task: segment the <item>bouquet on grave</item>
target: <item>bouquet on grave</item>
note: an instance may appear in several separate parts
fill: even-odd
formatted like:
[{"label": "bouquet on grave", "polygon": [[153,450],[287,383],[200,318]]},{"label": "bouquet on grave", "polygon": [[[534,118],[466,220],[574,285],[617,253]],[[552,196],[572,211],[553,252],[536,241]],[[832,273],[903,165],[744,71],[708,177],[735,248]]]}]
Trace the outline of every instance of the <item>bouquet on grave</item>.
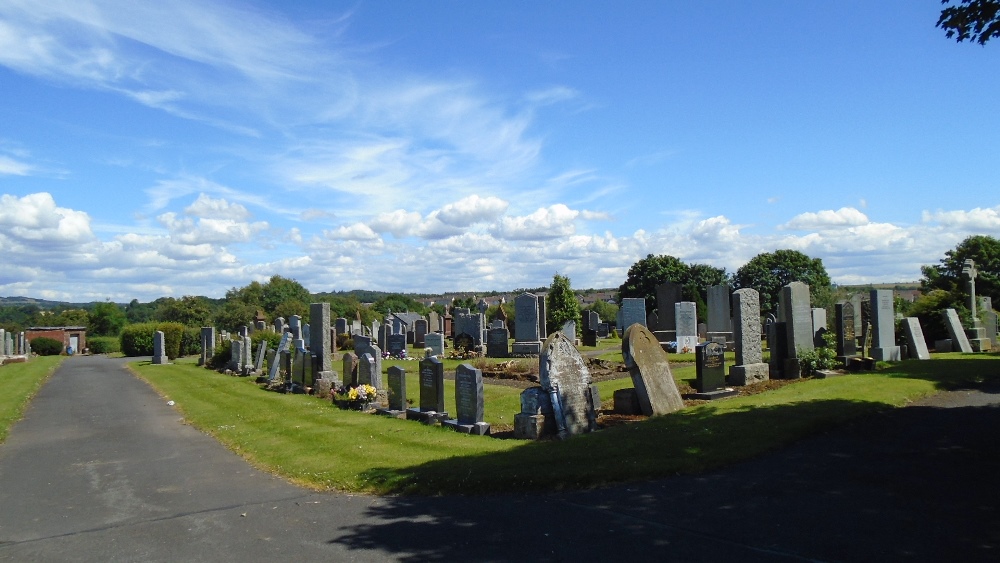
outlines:
[{"label": "bouquet on grave", "polygon": [[358,386],[350,388],[347,393],[347,398],[349,401],[366,402],[374,402],[376,399],[377,390],[374,386],[367,384],[363,384]]}]

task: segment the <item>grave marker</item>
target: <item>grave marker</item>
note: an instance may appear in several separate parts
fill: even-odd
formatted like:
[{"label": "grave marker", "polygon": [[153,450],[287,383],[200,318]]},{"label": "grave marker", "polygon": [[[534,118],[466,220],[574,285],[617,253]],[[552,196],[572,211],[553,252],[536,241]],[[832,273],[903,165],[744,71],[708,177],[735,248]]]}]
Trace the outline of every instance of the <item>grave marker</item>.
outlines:
[{"label": "grave marker", "polygon": [[729,383],[735,385],[746,385],[767,380],[769,376],[768,365],[762,362],[761,330],[760,315],[759,294],[756,290],[749,288],[743,288],[732,293],[731,297],[734,316],[735,365],[729,369]]},{"label": "grave marker", "polygon": [[626,330],[622,340],[622,352],[625,365],[629,370],[642,413],[648,416],[666,414],[683,408],[683,402],[672,375],[668,358],[654,335],[642,325],[633,325]]},{"label": "grave marker", "polygon": [[491,426],[483,421],[484,415],[483,382],[481,370],[473,368],[470,364],[463,364],[458,365],[455,374],[456,409],[456,419],[444,421],[444,425],[452,428],[460,432],[478,435],[487,435]]},{"label": "grave marker", "polygon": [[903,328],[906,335],[909,357],[921,360],[926,360],[930,359],[929,353],[923,333],[919,321],[916,317],[905,317],[903,324]]}]

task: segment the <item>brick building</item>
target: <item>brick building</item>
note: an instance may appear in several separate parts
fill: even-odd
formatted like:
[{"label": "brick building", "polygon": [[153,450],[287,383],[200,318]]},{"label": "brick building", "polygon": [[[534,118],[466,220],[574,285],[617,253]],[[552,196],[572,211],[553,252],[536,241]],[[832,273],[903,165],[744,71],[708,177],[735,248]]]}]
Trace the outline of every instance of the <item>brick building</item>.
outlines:
[{"label": "brick building", "polygon": [[82,326],[70,326],[68,327],[30,327],[25,332],[25,337],[29,342],[38,337],[46,337],[62,342],[65,350],[73,349],[74,353],[78,353],[86,348],[86,327]]}]

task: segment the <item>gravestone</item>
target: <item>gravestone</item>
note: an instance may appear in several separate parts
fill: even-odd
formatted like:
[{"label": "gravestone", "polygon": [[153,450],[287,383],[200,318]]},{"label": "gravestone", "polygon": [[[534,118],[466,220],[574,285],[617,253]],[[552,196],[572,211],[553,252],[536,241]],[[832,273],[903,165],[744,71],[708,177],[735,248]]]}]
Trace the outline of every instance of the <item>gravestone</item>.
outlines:
[{"label": "gravestone", "polygon": [[414,323],[414,346],[418,348],[422,348],[426,346],[426,335],[428,332],[428,321],[422,318],[416,320]]},{"label": "gravestone", "polygon": [[303,340],[302,330],[302,326],[301,317],[298,315],[293,315],[288,319],[289,329],[293,335],[293,340]]},{"label": "gravestone", "polygon": [[591,377],[585,361],[573,344],[562,333],[557,331],[548,337],[543,345],[539,359],[539,379],[542,389],[550,394],[558,436],[562,439],[578,434],[596,430],[596,408],[591,388]]},{"label": "gravestone", "polygon": [[487,357],[502,358],[508,357],[508,333],[506,328],[492,328],[488,331],[487,342]]},{"label": "gravestone", "polygon": [[428,316],[428,333],[433,332],[444,333],[444,329],[441,316],[435,311],[431,311]]},{"label": "gravestone", "polygon": [[339,317],[335,319],[335,328],[336,334],[348,334],[348,320],[343,317]]},{"label": "gravestone", "polygon": [[659,315],[657,311],[653,311],[647,315],[646,326],[651,332],[655,332],[660,324],[659,319]]},{"label": "gravestone", "polygon": [[779,320],[785,323],[787,356],[784,360],[782,373],[785,379],[796,379],[800,377],[799,358],[800,353],[814,350],[812,323],[809,288],[807,284],[800,282],[792,282],[780,289],[779,298]]},{"label": "gravestone", "polygon": [[227,366],[229,370],[236,372],[241,372],[245,361],[243,357],[244,348],[241,336],[237,336],[236,339],[230,341],[230,362]]},{"label": "gravestone", "polygon": [[4,328],[0,328],[0,356],[4,356],[8,355],[6,345],[6,332]]},{"label": "gravestone", "polygon": [[215,353],[216,330],[215,327],[201,327],[201,353],[199,363],[199,365],[205,365],[214,357]]},{"label": "gravestone", "polygon": [[262,371],[265,356],[267,351],[267,344],[268,344],[266,339],[261,339],[256,356],[254,362],[253,371],[258,373]]},{"label": "gravestone", "polygon": [[310,307],[310,352],[314,356],[313,375],[315,379],[333,380],[336,375],[332,367],[334,342],[331,338],[331,315],[329,303],[312,303]]},{"label": "gravestone", "polygon": [[698,342],[698,329],[696,305],[694,302],[679,302],[674,304],[675,329],[678,353],[689,353],[694,352]]},{"label": "gravestone", "polygon": [[986,337],[985,330],[979,315],[977,304],[979,300],[976,296],[975,286],[975,282],[979,272],[973,259],[965,259],[963,266],[962,273],[966,275],[969,279],[969,305],[972,325],[966,332],[971,347],[974,352],[982,352],[989,351],[992,346],[992,341]]},{"label": "gravestone", "polygon": [[850,359],[857,356],[857,343],[855,329],[856,325],[855,320],[855,309],[853,303],[849,301],[835,305],[836,339],[836,350],[838,360],[848,366]]},{"label": "gravestone", "polygon": [[644,298],[623,298],[617,317],[619,329],[623,331],[630,327],[633,324],[639,324],[646,327],[646,311]]},{"label": "gravestone", "polygon": [[827,331],[827,320],[826,309],[822,308],[812,308],[811,311],[812,324],[814,347],[821,347],[825,345],[825,341],[823,340],[823,336]]},{"label": "gravestone", "polygon": [[873,332],[873,346],[869,355],[877,361],[901,361],[901,352],[895,341],[895,315],[893,299],[893,290],[878,290],[871,290],[870,298]]},{"label": "gravestone", "polygon": [[363,334],[364,329],[361,320],[352,320],[350,328],[350,334],[355,335],[359,334]]},{"label": "gravestone", "polygon": [[610,324],[605,322],[602,322],[598,324],[597,330],[597,334],[598,338],[605,338],[609,337],[611,331]]},{"label": "gravestone", "polygon": [[379,390],[384,389],[381,372],[381,354],[376,356],[367,352],[358,357],[358,385],[367,384],[372,386]]},{"label": "gravestone", "polygon": [[597,345],[598,338],[596,329],[590,326],[585,323],[584,327],[582,332],[581,343],[584,346],[596,347]]},{"label": "gravestone", "polygon": [[571,320],[564,323],[560,331],[571,341],[575,341],[576,337],[576,321]]},{"label": "gravestone", "polygon": [[769,379],[780,379],[784,377],[784,371],[786,363],[788,359],[788,343],[786,326],[784,322],[774,321],[767,325],[767,334],[768,348],[770,353],[769,368]]},{"label": "gravestone", "polygon": [[709,287],[707,291],[707,327],[706,337],[710,340],[722,337],[726,339],[722,342],[733,341],[733,327],[730,308],[731,294],[729,286],[724,284]]},{"label": "gravestone", "polygon": [[591,310],[584,312],[584,325],[588,328],[592,330],[596,331],[601,321],[600,317],[596,311]]},{"label": "gravestone", "polygon": [[156,331],[154,335],[152,363],[157,365],[166,364],[169,362],[165,351],[165,336],[163,331]]},{"label": "gravestone", "polygon": [[698,392],[694,394],[689,398],[704,400],[712,400],[735,396],[737,391],[725,388],[725,363],[724,358],[725,346],[717,342],[707,342],[698,345],[696,349],[696,388]]},{"label": "gravestone", "polygon": [[759,294],[756,290],[749,288],[743,288],[733,292],[731,297],[734,316],[733,321],[735,348],[735,365],[729,369],[729,383],[733,385],[746,385],[767,380],[769,372],[768,365],[762,362],[761,330],[760,315]]},{"label": "gravestone", "polygon": [[444,354],[445,338],[443,333],[429,333],[425,335],[425,347],[430,349],[433,355],[440,356]]},{"label": "gravestone", "polygon": [[520,397],[521,411],[514,416],[514,437],[520,439],[538,439],[546,435],[555,433],[555,421],[550,396],[539,385],[522,391]]},{"label": "gravestone", "polygon": [[387,369],[388,389],[388,409],[391,411],[396,411],[396,415],[405,411],[407,407],[406,396],[406,381],[405,370],[397,366],[392,366]]},{"label": "gravestone", "polygon": [[624,363],[629,370],[642,413],[648,416],[667,414],[683,408],[683,402],[670,369],[668,357],[653,334],[642,325],[633,325],[626,330],[622,340],[622,351]]},{"label": "gravestone", "polygon": [[490,425],[483,421],[484,415],[484,392],[482,372],[468,364],[463,363],[456,368],[455,377],[456,409],[456,419],[443,421],[443,425],[454,429],[460,432],[478,435],[485,435],[489,433]]},{"label": "gravestone", "polygon": [[540,339],[545,339],[548,334],[545,295],[536,295],[538,311],[538,330]]},{"label": "gravestone", "polygon": [[431,356],[422,359],[419,364],[419,408],[412,408],[407,410],[407,418],[428,422],[434,420],[444,420],[448,418],[444,408],[444,365],[438,358]]},{"label": "gravestone", "polygon": [[388,336],[392,333],[392,329],[391,324],[385,323],[378,326],[377,339],[377,345],[380,349],[387,350],[388,348]]},{"label": "gravestone", "polygon": [[515,309],[515,341],[513,345],[512,354],[520,356],[531,356],[538,355],[541,349],[538,302],[537,296],[529,293],[523,293],[514,299]]},{"label": "gravestone", "polygon": [[344,385],[351,387],[357,386],[359,382],[358,379],[358,360],[356,355],[350,352],[345,352],[343,355],[343,373]]},{"label": "gravestone", "polygon": [[998,314],[991,308],[983,310],[980,314],[984,329],[984,335],[990,342],[991,349],[996,349],[1000,346],[1000,342],[998,342]]},{"label": "gravestone", "polygon": [[[660,322],[657,332],[662,334],[656,334],[660,342],[668,341],[676,339],[676,329],[675,304],[681,301],[682,297],[682,286],[671,282],[667,282],[656,286],[656,307],[659,312]],[[619,326],[620,334],[623,334],[626,327]]]},{"label": "gravestone", "polygon": [[281,354],[286,353],[289,348],[291,340],[291,333],[285,332],[283,334],[278,347],[275,353],[275,360],[271,363],[268,376],[268,379],[273,381],[276,377],[279,371]]},{"label": "gravestone", "polygon": [[930,359],[929,353],[923,333],[919,321],[916,317],[907,317],[903,319],[903,327],[907,342],[907,348],[910,357],[915,359],[924,360]]},{"label": "gravestone", "polygon": [[973,350],[959,319],[957,312],[954,309],[950,308],[942,312],[942,315],[952,341],[952,346],[962,353],[972,353]]},{"label": "gravestone", "polygon": [[387,350],[390,356],[395,357],[399,357],[406,352],[406,334],[392,334],[387,336]]}]

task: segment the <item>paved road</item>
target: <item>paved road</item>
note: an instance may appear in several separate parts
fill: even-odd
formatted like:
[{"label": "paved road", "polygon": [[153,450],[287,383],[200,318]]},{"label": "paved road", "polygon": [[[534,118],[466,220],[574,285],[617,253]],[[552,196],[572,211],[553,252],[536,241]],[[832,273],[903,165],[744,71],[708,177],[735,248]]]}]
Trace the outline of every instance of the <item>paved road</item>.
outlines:
[{"label": "paved road", "polygon": [[1000,395],[982,391],[949,393],[921,405],[874,416],[778,452],[716,472],[630,486],[562,494],[473,498],[386,498],[312,493],[255,470],[206,436],[190,428],[153,391],[122,368],[121,363],[101,357],[69,358],[39,394],[0,450],[0,561],[229,561],[302,560],[412,561],[617,560],[634,557],[698,561],[895,560],[1000,560],[1000,439]]}]

